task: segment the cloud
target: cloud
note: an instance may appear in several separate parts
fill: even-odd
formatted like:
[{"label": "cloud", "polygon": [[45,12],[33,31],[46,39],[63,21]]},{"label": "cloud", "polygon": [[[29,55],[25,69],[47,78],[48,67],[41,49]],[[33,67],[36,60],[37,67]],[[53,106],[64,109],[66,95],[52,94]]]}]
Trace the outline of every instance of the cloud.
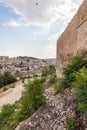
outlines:
[{"label": "cloud", "polygon": [[15,13],[17,14],[17,13],[21,15],[29,24],[42,25],[48,25],[57,20],[60,19],[64,20],[66,23],[66,21],[70,21],[70,20],[73,16],[79,5],[81,4],[82,0],[66,0],[68,1],[64,0],[36,0],[38,1],[34,0],[29,1],[27,0],[4,0],[4,2],[14,9]]},{"label": "cloud", "polygon": [[30,25],[21,19],[17,20],[11,19],[6,23],[3,23],[3,26],[8,26],[15,27],[19,27],[21,26],[24,27],[22,26],[26,27]]},{"label": "cloud", "polygon": [[[13,53],[8,51],[7,55],[8,53],[9,55],[13,54],[14,56],[16,51],[16,55],[27,55],[31,54],[33,56],[37,57],[44,58],[48,57],[51,58],[56,56],[56,42],[61,33],[63,32],[66,26],[70,21],[73,16],[77,10],[79,6],[83,0],[2,0],[5,5],[7,5],[7,7],[11,7],[12,8],[14,13],[18,15],[18,17],[16,18],[12,17],[13,19],[9,19],[9,21],[8,22],[3,24],[4,26],[19,27],[24,26],[26,27],[30,25],[36,25],[34,26],[30,26],[32,27],[26,30],[30,32],[26,32],[27,35],[26,40],[24,39],[23,40],[21,44],[25,46],[25,41],[26,41],[26,45],[25,50],[23,46],[23,50],[21,49],[17,50]],[[15,40],[13,36],[12,38],[13,42],[13,44]],[[21,41],[22,40],[18,40],[18,45]],[[33,47],[30,47],[30,43],[31,45]],[[19,33],[21,36],[20,30]],[[19,39],[20,39],[19,35],[18,38]],[[36,26],[39,25],[40,27]],[[19,16],[19,20],[18,18]],[[24,37],[24,33],[23,36]],[[29,48],[28,46],[29,44]]]}]

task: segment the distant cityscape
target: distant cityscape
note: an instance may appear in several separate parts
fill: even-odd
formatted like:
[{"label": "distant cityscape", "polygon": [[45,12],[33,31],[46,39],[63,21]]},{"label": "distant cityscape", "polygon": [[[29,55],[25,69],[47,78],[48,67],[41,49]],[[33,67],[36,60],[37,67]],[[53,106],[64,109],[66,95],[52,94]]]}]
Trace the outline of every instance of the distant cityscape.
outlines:
[{"label": "distant cityscape", "polygon": [[18,77],[25,77],[35,75],[41,76],[41,71],[44,66],[49,66],[51,64],[55,65],[55,61],[57,60],[53,59],[40,59],[32,57],[22,56],[10,58],[9,56],[0,56],[0,73],[4,73],[2,72],[8,71]]}]

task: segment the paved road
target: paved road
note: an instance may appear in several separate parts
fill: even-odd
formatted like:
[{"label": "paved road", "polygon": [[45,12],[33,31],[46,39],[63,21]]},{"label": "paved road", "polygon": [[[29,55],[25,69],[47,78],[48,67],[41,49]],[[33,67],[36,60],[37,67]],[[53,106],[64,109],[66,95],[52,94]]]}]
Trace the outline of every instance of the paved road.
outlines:
[{"label": "paved road", "polygon": [[1,95],[0,96],[0,108],[5,104],[12,104],[16,102],[14,101],[18,101],[22,96],[22,92],[24,89],[23,88],[23,84],[21,83],[17,83],[15,88],[12,88],[8,90]]}]

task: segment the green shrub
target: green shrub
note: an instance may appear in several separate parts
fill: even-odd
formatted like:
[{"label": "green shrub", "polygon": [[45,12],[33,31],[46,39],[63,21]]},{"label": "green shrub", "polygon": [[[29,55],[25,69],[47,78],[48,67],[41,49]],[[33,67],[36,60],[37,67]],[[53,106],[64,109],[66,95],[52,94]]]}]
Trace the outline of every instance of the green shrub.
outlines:
[{"label": "green shrub", "polygon": [[8,124],[8,120],[9,120],[11,115],[14,113],[16,106],[15,105],[11,105],[7,104],[9,105],[4,105],[1,110],[0,115],[0,129],[1,129],[6,125]]},{"label": "green shrub", "polygon": [[71,62],[67,67],[63,69],[63,76],[64,76],[63,80],[63,84],[64,88],[70,87],[72,83],[74,80],[74,78],[73,73],[80,70],[83,66],[87,67],[87,62],[86,57],[87,59],[87,53],[86,52],[82,54],[74,57]]},{"label": "green shrub", "polygon": [[28,84],[25,84],[25,93],[21,101],[21,109],[19,113],[19,120],[21,121],[27,118],[33,114],[31,113],[33,113],[41,106],[45,103],[44,90],[43,84],[44,82],[43,78],[39,79],[34,79],[33,81],[29,81]]},{"label": "green shrub", "polygon": [[62,85],[62,80],[60,80],[58,84],[56,84],[54,88],[55,94],[59,93],[63,93],[64,91],[64,89]]},{"label": "green shrub", "polygon": [[52,76],[50,77],[48,82],[51,84],[54,84],[56,81],[56,77]]},{"label": "green shrub", "polygon": [[54,65],[50,65],[48,66],[44,66],[42,70],[42,74],[43,78],[44,76],[55,75],[56,69],[55,71],[55,66]]},{"label": "green shrub", "polygon": [[33,77],[38,77],[38,75],[36,74],[34,74]]},{"label": "green shrub", "polygon": [[40,77],[40,81],[41,83],[45,83],[46,82],[46,78],[42,77],[41,79]]},{"label": "green shrub", "polygon": [[26,94],[28,96],[28,100],[30,101],[28,101],[30,106],[32,106],[32,108],[36,110],[37,109],[44,103],[45,103],[44,90],[42,81],[40,79],[36,79],[33,81],[29,81],[29,83],[27,84],[25,84]]},{"label": "green shrub", "polygon": [[29,74],[27,78],[29,78],[30,80],[31,76]]},{"label": "green shrub", "polygon": [[75,88],[75,93],[74,91],[75,96],[79,103],[79,107],[78,108],[86,114],[87,114],[87,68],[83,67],[82,69],[79,70],[81,71],[74,73],[75,80],[72,84]]},{"label": "green shrub", "polygon": [[3,107],[0,113],[0,130],[14,130],[19,123],[20,122],[29,117],[38,109],[39,109],[39,107],[45,103],[44,90],[43,86],[45,79],[43,78],[39,79],[34,79],[33,81],[29,81],[26,85],[25,83],[25,90],[24,95],[20,101],[16,103],[14,104],[16,105],[7,105]]},{"label": "green shrub", "polygon": [[68,129],[69,130],[75,130],[76,126],[76,120],[72,117],[71,116],[67,116],[66,119],[66,125]]},{"label": "green shrub", "polygon": [[23,77],[22,79],[22,83],[24,83],[25,79]]},{"label": "green shrub", "polygon": [[48,66],[44,66],[42,69],[42,75],[43,77],[48,76],[49,70]]},{"label": "green shrub", "polygon": [[9,89],[7,87],[3,87],[3,91],[5,91]]},{"label": "green shrub", "polygon": [[56,70],[54,65],[49,65],[49,75],[55,75],[56,74]]},{"label": "green shrub", "polygon": [[11,85],[10,89],[11,88],[15,88],[15,85]]}]

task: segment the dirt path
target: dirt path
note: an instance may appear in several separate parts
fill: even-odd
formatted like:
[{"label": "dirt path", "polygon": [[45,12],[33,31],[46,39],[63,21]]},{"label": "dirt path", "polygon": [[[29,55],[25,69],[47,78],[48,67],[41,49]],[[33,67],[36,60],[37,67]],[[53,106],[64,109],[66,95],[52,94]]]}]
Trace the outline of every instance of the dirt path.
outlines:
[{"label": "dirt path", "polygon": [[18,101],[22,96],[23,86],[23,84],[19,82],[17,83],[15,88],[11,88],[5,92],[4,91],[1,95],[0,93],[0,108],[5,104],[12,104],[16,102],[14,101]]}]

